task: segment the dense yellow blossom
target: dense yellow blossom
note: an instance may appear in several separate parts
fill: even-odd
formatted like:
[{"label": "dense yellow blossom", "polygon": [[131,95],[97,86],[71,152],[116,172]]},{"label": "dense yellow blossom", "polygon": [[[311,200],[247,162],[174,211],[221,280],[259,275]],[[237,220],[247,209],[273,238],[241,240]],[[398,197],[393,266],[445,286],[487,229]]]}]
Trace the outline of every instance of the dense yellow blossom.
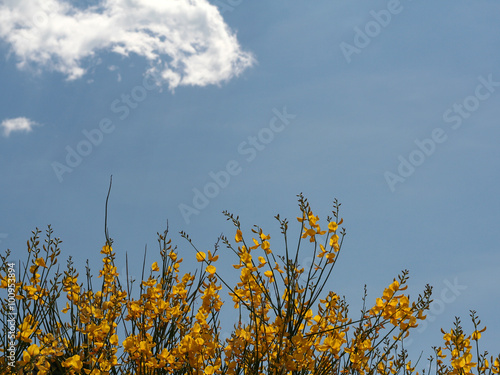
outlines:
[{"label": "dense yellow blossom", "polygon": [[[194,249],[193,260],[201,263],[200,272],[180,274],[181,259],[165,232],[159,235],[161,260],[153,262],[136,290],[120,281],[115,262],[116,254],[108,239],[102,249],[102,267],[96,280],[92,278],[89,269],[82,278],[69,259],[66,271],[55,273],[60,241],[50,235],[43,250],[39,248],[38,231],[28,244],[28,263],[15,286],[19,315],[16,319],[16,340],[20,344],[13,363],[0,358],[0,374],[50,374],[54,369],[69,374],[103,375],[150,374],[234,375],[239,374],[293,375],[302,374],[414,374],[416,366],[397,348],[425,316],[431,300],[431,288],[427,286],[423,294],[413,301],[406,293],[409,272],[404,271],[376,296],[370,304],[366,296],[360,319],[350,319],[347,301],[337,294],[324,288],[340,253],[345,233],[336,203],[324,231],[319,216],[314,214],[306,199],[299,195],[301,215],[297,218],[300,228],[299,244],[294,252],[288,246],[288,221],[277,218],[285,238],[284,246],[257,226],[246,239],[237,217],[224,213],[236,227],[234,238],[235,246],[223,235],[220,240],[237,256],[234,266],[239,274],[236,285],[231,286],[219,277],[227,270],[217,265],[219,247],[204,252],[197,250],[187,235],[183,235]],[[473,349],[485,330],[473,313],[474,332],[466,336],[457,320],[453,329],[443,332],[444,347],[434,347],[436,374],[500,374],[500,358],[477,354]],[[238,319],[228,337],[222,337],[219,315],[222,311],[225,292],[232,298]],[[8,286],[5,265],[0,274],[0,287],[5,290]],[[300,256],[315,259],[310,269],[300,264]],[[55,279],[49,279],[52,270]],[[3,303],[4,314],[8,305]]]}]

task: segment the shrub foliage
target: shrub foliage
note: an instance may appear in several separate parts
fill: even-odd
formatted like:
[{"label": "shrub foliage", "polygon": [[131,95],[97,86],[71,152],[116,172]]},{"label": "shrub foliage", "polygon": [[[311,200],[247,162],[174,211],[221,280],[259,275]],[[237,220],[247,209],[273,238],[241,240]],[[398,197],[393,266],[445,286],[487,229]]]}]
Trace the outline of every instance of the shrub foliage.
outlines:
[{"label": "shrub foliage", "polygon": [[[211,252],[198,250],[186,233],[181,232],[201,266],[197,272],[180,275],[181,258],[168,237],[168,230],[158,235],[160,258],[144,271],[135,295],[130,278],[122,286],[115,263],[116,254],[108,235],[102,250],[102,267],[95,281],[87,264],[85,277],[81,277],[70,258],[63,272],[59,272],[60,242],[49,225],[44,244],[39,243],[41,232],[37,229],[27,244],[27,259],[15,281],[15,299],[3,298],[2,304],[3,334],[1,344],[0,374],[185,374],[272,375],[381,374],[418,374],[404,347],[405,339],[425,316],[430,305],[432,288],[428,286],[413,302],[406,294],[408,271],[404,271],[386,287],[370,308],[366,303],[366,287],[362,311],[357,319],[350,318],[347,301],[325,287],[339,256],[346,233],[339,215],[339,203],[334,200],[332,215],[322,227],[306,199],[299,194],[300,221],[301,227],[296,246],[289,246],[288,221],[276,216],[285,242],[271,246],[270,235],[256,225],[244,236],[239,218],[227,212],[223,213],[235,226],[234,240],[221,236]],[[429,369],[438,374],[500,374],[500,358],[479,353],[478,342],[484,329],[473,311],[471,315],[475,330],[470,336],[463,332],[459,318],[449,332],[443,331],[444,346],[434,347],[434,356],[429,357]],[[234,252],[236,261],[233,267],[239,272],[239,282],[232,287],[222,278],[217,268],[219,250],[222,245]],[[238,318],[230,337],[222,338],[219,314],[223,305],[220,293],[229,293]],[[9,251],[2,257],[1,288],[9,288]],[[311,268],[306,270],[299,262],[299,254],[303,248],[312,253],[315,260]],[[15,351],[8,338],[10,326],[15,326]],[[275,246],[284,248],[281,254],[273,252]]]}]

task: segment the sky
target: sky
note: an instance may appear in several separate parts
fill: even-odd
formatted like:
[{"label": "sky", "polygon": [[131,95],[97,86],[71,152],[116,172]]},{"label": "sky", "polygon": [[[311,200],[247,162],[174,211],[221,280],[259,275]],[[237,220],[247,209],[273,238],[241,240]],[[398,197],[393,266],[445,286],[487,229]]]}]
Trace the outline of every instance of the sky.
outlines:
[{"label": "sky", "polygon": [[[373,302],[403,269],[410,270],[409,293],[415,299],[428,283],[434,287],[434,301],[426,323],[417,328],[407,348],[414,361],[423,350],[422,366],[434,346],[443,344],[440,329],[451,330],[455,316],[460,316],[467,332],[473,331],[468,312],[475,309],[486,329],[479,348],[498,355],[500,328],[495,301],[499,300],[500,260],[498,240],[500,167],[500,105],[500,4],[493,0],[474,2],[460,0],[426,1],[421,0],[340,2],[322,1],[179,0],[168,2],[153,0],[1,0],[0,5],[0,250],[12,249],[11,259],[19,262],[26,258],[26,242],[35,228],[45,231],[50,224],[62,242],[62,259],[71,257],[83,275],[87,258],[96,274],[101,262],[100,248],[104,245],[104,211],[109,182],[113,178],[108,208],[108,227],[117,255],[118,271],[125,273],[125,252],[129,258],[130,274],[140,275],[145,247],[149,264],[159,259],[157,234],[166,228],[184,261],[184,273],[196,270],[195,252],[178,233],[185,230],[199,249],[212,249],[221,233],[232,239],[236,230],[221,212],[226,210],[239,216],[247,238],[255,224],[271,235],[278,253],[283,247],[275,214],[290,219],[290,238],[299,236],[297,194],[303,193],[324,223],[337,197],[347,233],[338,263],[326,287],[347,298],[354,316],[358,316],[365,283],[368,289],[368,302]],[[234,254],[221,247],[219,265],[227,279],[237,281]],[[228,311],[225,316],[234,319],[231,299],[226,296]],[[300,262],[310,264],[312,258],[305,253]]]}]

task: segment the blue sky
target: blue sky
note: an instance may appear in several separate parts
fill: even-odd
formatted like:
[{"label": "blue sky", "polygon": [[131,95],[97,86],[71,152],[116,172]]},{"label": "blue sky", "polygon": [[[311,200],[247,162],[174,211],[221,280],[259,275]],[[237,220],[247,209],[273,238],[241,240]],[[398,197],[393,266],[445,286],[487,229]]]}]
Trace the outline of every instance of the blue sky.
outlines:
[{"label": "blue sky", "polygon": [[[322,220],[329,214],[334,197],[340,201],[347,234],[342,254],[328,287],[347,298],[355,315],[359,311],[364,284],[368,285],[369,299],[374,300],[402,269],[410,269],[410,294],[416,297],[428,283],[434,286],[436,304],[426,327],[417,329],[410,351],[428,355],[430,346],[442,344],[440,328],[451,329],[454,317],[459,315],[470,332],[469,309],[475,309],[487,327],[481,348],[495,355],[500,327],[495,308],[499,295],[499,252],[497,223],[500,219],[499,176],[500,41],[499,4],[493,0],[478,2],[451,0],[432,2],[403,0],[350,2],[314,1],[176,1],[175,5],[151,0],[118,1],[4,0],[0,6],[0,172],[0,248],[13,250],[12,259],[23,259],[31,231],[51,224],[63,243],[63,259],[71,255],[82,271],[87,257],[97,273],[104,236],[104,205],[110,175],[114,176],[107,224],[123,271],[126,251],[137,275],[146,244],[150,263],[158,258],[156,236],[169,223],[171,235],[185,261],[185,272],[194,270],[193,251],[177,232],[186,230],[200,249],[211,249],[221,232],[232,238],[234,230],[221,213],[224,209],[239,215],[248,234],[255,223],[274,236],[279,251],[279,228],[273,217],[277,213],[293,221],[298,214],[296,195],[302,191]],[[233,264],[232,252],[221,257],[220,266]],[[226,266],[227,279],[236,279],[235,271]],[[195,201],[198,191],[209,196]]]}]

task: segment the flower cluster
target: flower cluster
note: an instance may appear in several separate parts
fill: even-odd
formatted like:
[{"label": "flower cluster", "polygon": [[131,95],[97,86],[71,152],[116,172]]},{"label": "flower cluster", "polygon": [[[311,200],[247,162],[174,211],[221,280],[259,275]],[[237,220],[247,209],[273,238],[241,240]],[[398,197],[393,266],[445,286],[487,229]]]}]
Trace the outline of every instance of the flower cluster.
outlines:
[{"label": "flower cluster", "polygon": [[[125,286],[120,281],[115,262],[116,254],[108,238],[102,249],[102,266],[95,285],[88,265],[84,279],[80,277],[70,258],[63,274],[57,268],[60,240],[53,237],[49,226],[45,243],[41,248],[38,229],[28,243],[28,259],[15,286],[17,309],[17,345],[15,368],[0,358],[0,374],[80,374],[91,375],[124,374],[206,374],[251,375],[360,374],[413,374],[415,369],[402,347],[404,340],[425,316],[431,302],[430,285],[413,302],[405,293],[409,271],[404,271],[385,288],[370,308],[364,307],[358,319],[349,318],[349,307],[345,299],[325,288],[340,253],[346,233],[339,215],[339,203],[335,200],[332,213],[323,228],[304,197],[299,194],[299,217],[300,235],[294,253],[289,248],[288,221],[276,216],[284,239],[284,249],[276,252],[269,233],[256,225],[249,237],[245,236],[238,217],[224,213],[235,227],[234,241],[222,235],[220,241],[237,256],[233,267],[240,274],[237,284],[231,287],[220,274],[222,267],[217,267],[219,240],[212,251],[200,251],[186,233],[180,232],[193,249],[193,257],[200,265],[199,272],[180,274],[182,260],[168,238],[168,230],[158,236],[160,260],[153,263],[139,284],[139,291],[134,294],[133,284],[128,277]],[[440,374],[471,374],[474,368],[478,374],[500,374],[500,359],[479,354],[477,343],[484,329],[473,312],[474,332],[466,337],[458,321],[450,332],[443,331],[445,346],[434,348],[436,372]],[[223,307],[221,297],[223,288],[232,299],[238,318],[229,337],[222,339],[219,315]],[[315,260],[311,268],[306,271],[299,261],[300,251],[308,251]],[[7,269],[0,269],[1,288],[6,288]],[[0,341],[0,350],[6,354],[6,342]],[[472,352],[472,342],[476,343],[476,360]],[[4,265],[10,253],[1,257]],[[4,301],[1,307],[5,313],[7,305]],[[443,363],[448,353],[449,364]]]}]

